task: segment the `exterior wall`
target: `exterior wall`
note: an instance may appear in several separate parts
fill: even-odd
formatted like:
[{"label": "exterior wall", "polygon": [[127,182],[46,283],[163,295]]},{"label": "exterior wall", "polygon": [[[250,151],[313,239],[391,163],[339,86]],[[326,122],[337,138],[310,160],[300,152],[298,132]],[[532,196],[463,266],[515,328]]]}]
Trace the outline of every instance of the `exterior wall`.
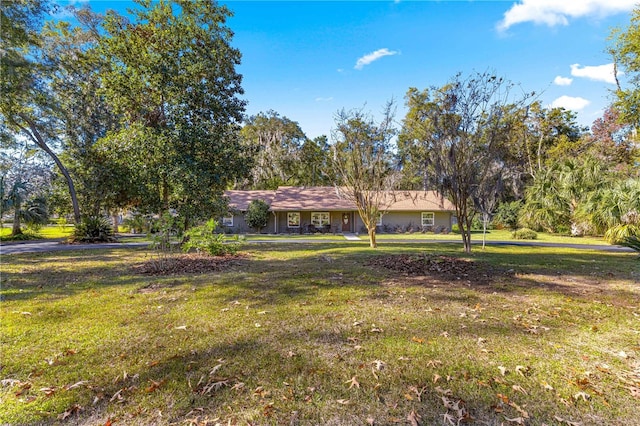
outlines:
[{"label": "exterior wall", "polygon": [[[277,220],[277,232],[284,234],[302,234],[307,233],[311,222],[311,211],[300,211],[300,228],[289,228],[287,222],[287,212],[270,213],[270,217],[267,226],[260,232],[265,233],[276,233],[275,225]],[[379,232],[389,231],[394,232],[396,227],[401,227],[404,229],[411,225],[416,231],[421,229],[421,212],[392,212],[385,213],[382,219],[382,226],[377,227]],[[434,212],[434,229],[440,229],[450,231],[452,226],[455,222],[452,212]],[[235,233],[252,233],[256,231],[246,224],[243,213],[234,214],[234,227],[222,227],[226,232]],[[330,211],[330,221],[331,227],[330,232],[338,233],[342,233],[342,219],[343,211]],[[351,227],[350,232],[361,233],[365,233],[364,224],[362,220],[357,212],[347,212],[350,216]]]},{"label": "exterior wall", "polygon": [[[220,226],[226,232],[235,234],[238,233],[256,233],[255,229],[249,227],[246,222],[244,216],[244,212],[240,213],[234,214],[233,219],[233,226]],[[270,213],[268,222],[266,227],[261,230],[261,233],[274,233],[274,217],[273,213]],[[220,218],[218,223],[222,224],[222,219]]]},{"label": "exterior wall", "polygon": [[[396,227],[402,227],[403,230],[411,225],[415,231],[421,230],[421,215],[422,211],[410,212],[391,211],[383,215],[382,222],[382,226],[378,226],[377,229],[380,233],[388,229],[388,232],[394,232]],[[450,231],[452,224],[452,212],[435,211],[434,214],[434,224],[433,229]],[[355,215],[357,216],[355,232],[360,233],[366,233],[365,225],[359,215]]]}]

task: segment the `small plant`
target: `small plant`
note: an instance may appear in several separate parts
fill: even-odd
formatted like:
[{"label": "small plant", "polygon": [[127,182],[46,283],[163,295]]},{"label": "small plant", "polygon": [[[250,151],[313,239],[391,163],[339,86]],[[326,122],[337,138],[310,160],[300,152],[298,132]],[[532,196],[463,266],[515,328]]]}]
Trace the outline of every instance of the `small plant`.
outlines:
[{"label": "small plant", "polygon": [[523,240],[533,240],[537,239],[537,233],[534,231],[528,228],[522,228],[517,230],[512,233],[512,239]]},{"label": "small plant", "polygon": [[640,237],[636,236],[626,236],[619,244],[630,248],[634,250],[639,253],[640,253]]},{"label": "small plant", "polygon": [[200,226],[192,228],[185,232],[185,241],[182,246],[183,251],[187,252],[194,249],[198,252],[204,252],[213,256],[221,256],[227,254],[236,254],[240,246],[240,241],[225,243],[225,234],[215,233],[218,226],[217,220],[212,219]]},{"label": "small plant", "polygon": [[68,242],[82,242],[87,243],[110,242],[116,241],[111,224],[107,219],[101,216],[85,216],[75,228],[73,233]]},{"label": "small plant", "polygon": [[459,225],[456,223],[457,224],[453,224],[451,228],[451,232],[455,233],[459,233],[460,231]]}]

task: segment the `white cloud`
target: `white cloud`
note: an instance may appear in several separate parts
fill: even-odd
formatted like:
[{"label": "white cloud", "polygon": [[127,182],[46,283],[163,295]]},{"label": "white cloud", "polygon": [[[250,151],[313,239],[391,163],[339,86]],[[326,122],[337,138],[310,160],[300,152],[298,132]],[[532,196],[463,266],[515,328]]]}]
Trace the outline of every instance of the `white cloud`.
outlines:
[{"label": "white cloud", "polygon": [[583,109],[591,103],[589,100],[579,97],[573,97],[564,95],[552,101],[551,106],[553,108],[564,108],[568,110],[579,111]]},{"label": "white cloud", "polygon": [[396,51],[391,51],[386,48],[382,48],[370,53],[365,55],[358,59],[354,68],[360,70],[365,66],[385,56],[392,56],[400,53]]},{"label": "white cloud", "polygon": [[630,12],[635,6],[638,0],[521,0],[512,6],[504,15],[503,20],[499,22],[497,26],[498,30],[503,31],[514,25],[526,22],[533,22],[536,24],[544,24],[551,27],[558,25],[568,25],[570,18],[577,18],[589,16],[603,17],[620,13]]},{"label": "white cloud", "polygon": [[591,79],[589,80],[601,81],[612,84],[616,83],[614,71],[614,63],[609,63],[611,64],[607,64],[596,66],[580,66],[580,64],[575,64],[571,65],[571,75],[575,77],[581,77]]},{"label": "white cloud", "polygon": [[314,99],[316,100],[314,101],[319,102],[329,102],[333,100],[333,97],[318,97]]},{"label": "white cloud", "polygon": [[556,76],[553,82],[557,85],[560,86],[568,86],[572,84],[573,80],[572,78],[564,77],[560,76]]}]

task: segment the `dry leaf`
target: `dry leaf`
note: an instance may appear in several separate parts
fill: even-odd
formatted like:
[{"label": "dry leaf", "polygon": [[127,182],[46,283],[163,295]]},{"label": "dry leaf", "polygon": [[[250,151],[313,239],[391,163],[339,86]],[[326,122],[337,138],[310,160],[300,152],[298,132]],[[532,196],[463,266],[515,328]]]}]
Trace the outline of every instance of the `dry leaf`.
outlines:
[{"label": "dry leaf", "polygon": [[342,405],[347,405],[351,402],[347,399],[338,399],[337,402]]},{"label": "dry leaf", "polygon": [[506,374],[508,370],[503,366],[498,366],[498,368],[500,372],[503,376],[506,375]]},{"label": "dry leaf", "polygon": [[371,363],[374,365],[375,369],[379,371],[383,370],[386,366],[386,363],[383,361],[379,360],[375,360]]},{"label": "dry leaf", "polygon": [[529,370],[529,368],[521,365],[517,365],[515,368],[515,371],[522,376],[525,377],[525,375]]},{"label": "dry leaf", "polygon": [[457,426],[458,424],[458,422],[456,418],[452,415],[448,413],[444,413],[446,414],[443,414],[444,422],[452,426]]},{"label": "dry leaf", "polygon": [[421,338],[419,338],[415,336],[413,336],[411,340],[414,342],[421,344],[423,344],[425,340]]},{"label": "dry leaf", "polygon": [[149,393],[153,392],[158,389],[164,384],[165,380],[164,379],[158,382],[150,379],[151,385],[146,388],[145,390],[148,394]]},{"label": "dry leaf", "polygon": [[574,395],[573,396],[574,400],[579,401],[577,400],[581,399],[584,401],[586,401],[590,399],[591,397],[590,395],[586,393],[581,391],[582,392],[579,392]]},{"label": "dry leaf", "polygon": [[356,376],[354,376],[349,380],[344,383],[350,384],[349,389],[353,388],[355,386],[356,388],[360,388],[360,385],[356,378]]},{"label": "dry leaf", "polygon": [[506,416],[504,417],[507,422],[514,423],[520,425],[525,425],[525,421],[524,418],[520,417],[514,418],[507,418]]},{"label": "dry leaf", "polygon": [[508,405],[514,408],[520,414],[522,418],[528,419],[529,417],[528,412],[515,403],[513,402],[509,402]]},{"label": "dry leaf", "polygon": [[512,388],[513,390],[521,393],[526,395],[528,394],[526,390],[519,385],[513,385]]},{"label": "dry leaf", "polygon": [[409,422],[411,426],[419,426],[419,421],[421,417],[416,413],[412,410],[407,417],[407,419]]}]

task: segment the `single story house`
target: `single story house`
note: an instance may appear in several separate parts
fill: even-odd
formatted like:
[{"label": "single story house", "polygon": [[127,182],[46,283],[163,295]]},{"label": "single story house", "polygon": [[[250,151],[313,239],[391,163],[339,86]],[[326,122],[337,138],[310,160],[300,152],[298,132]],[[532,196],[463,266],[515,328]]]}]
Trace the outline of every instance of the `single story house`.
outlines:
[{"label": "single story house", "polygon": [[[229,198],[230,214],[222,218],[221,223],[229,232],[242,233],[254,231],[248,227],[244,219],[244,214],[252,200],[262,200],[270,206],[271,218],[262,232],[273,233],[301,233],[316,232],[349,233],[366,233],[366,229],[354,203],[344,197],[336,187],[301,187],[287,186],[272,190],[233,190],[225,191],[225,196]],[[424,229],[443,232],[450,231],[455,221],[455,208],[450,202],[434,191],[419,191],[398,190],[386,192],[387,199],[378,224],[378,230],[383,232],[404,231],[409,230],[418,231]]]}]

